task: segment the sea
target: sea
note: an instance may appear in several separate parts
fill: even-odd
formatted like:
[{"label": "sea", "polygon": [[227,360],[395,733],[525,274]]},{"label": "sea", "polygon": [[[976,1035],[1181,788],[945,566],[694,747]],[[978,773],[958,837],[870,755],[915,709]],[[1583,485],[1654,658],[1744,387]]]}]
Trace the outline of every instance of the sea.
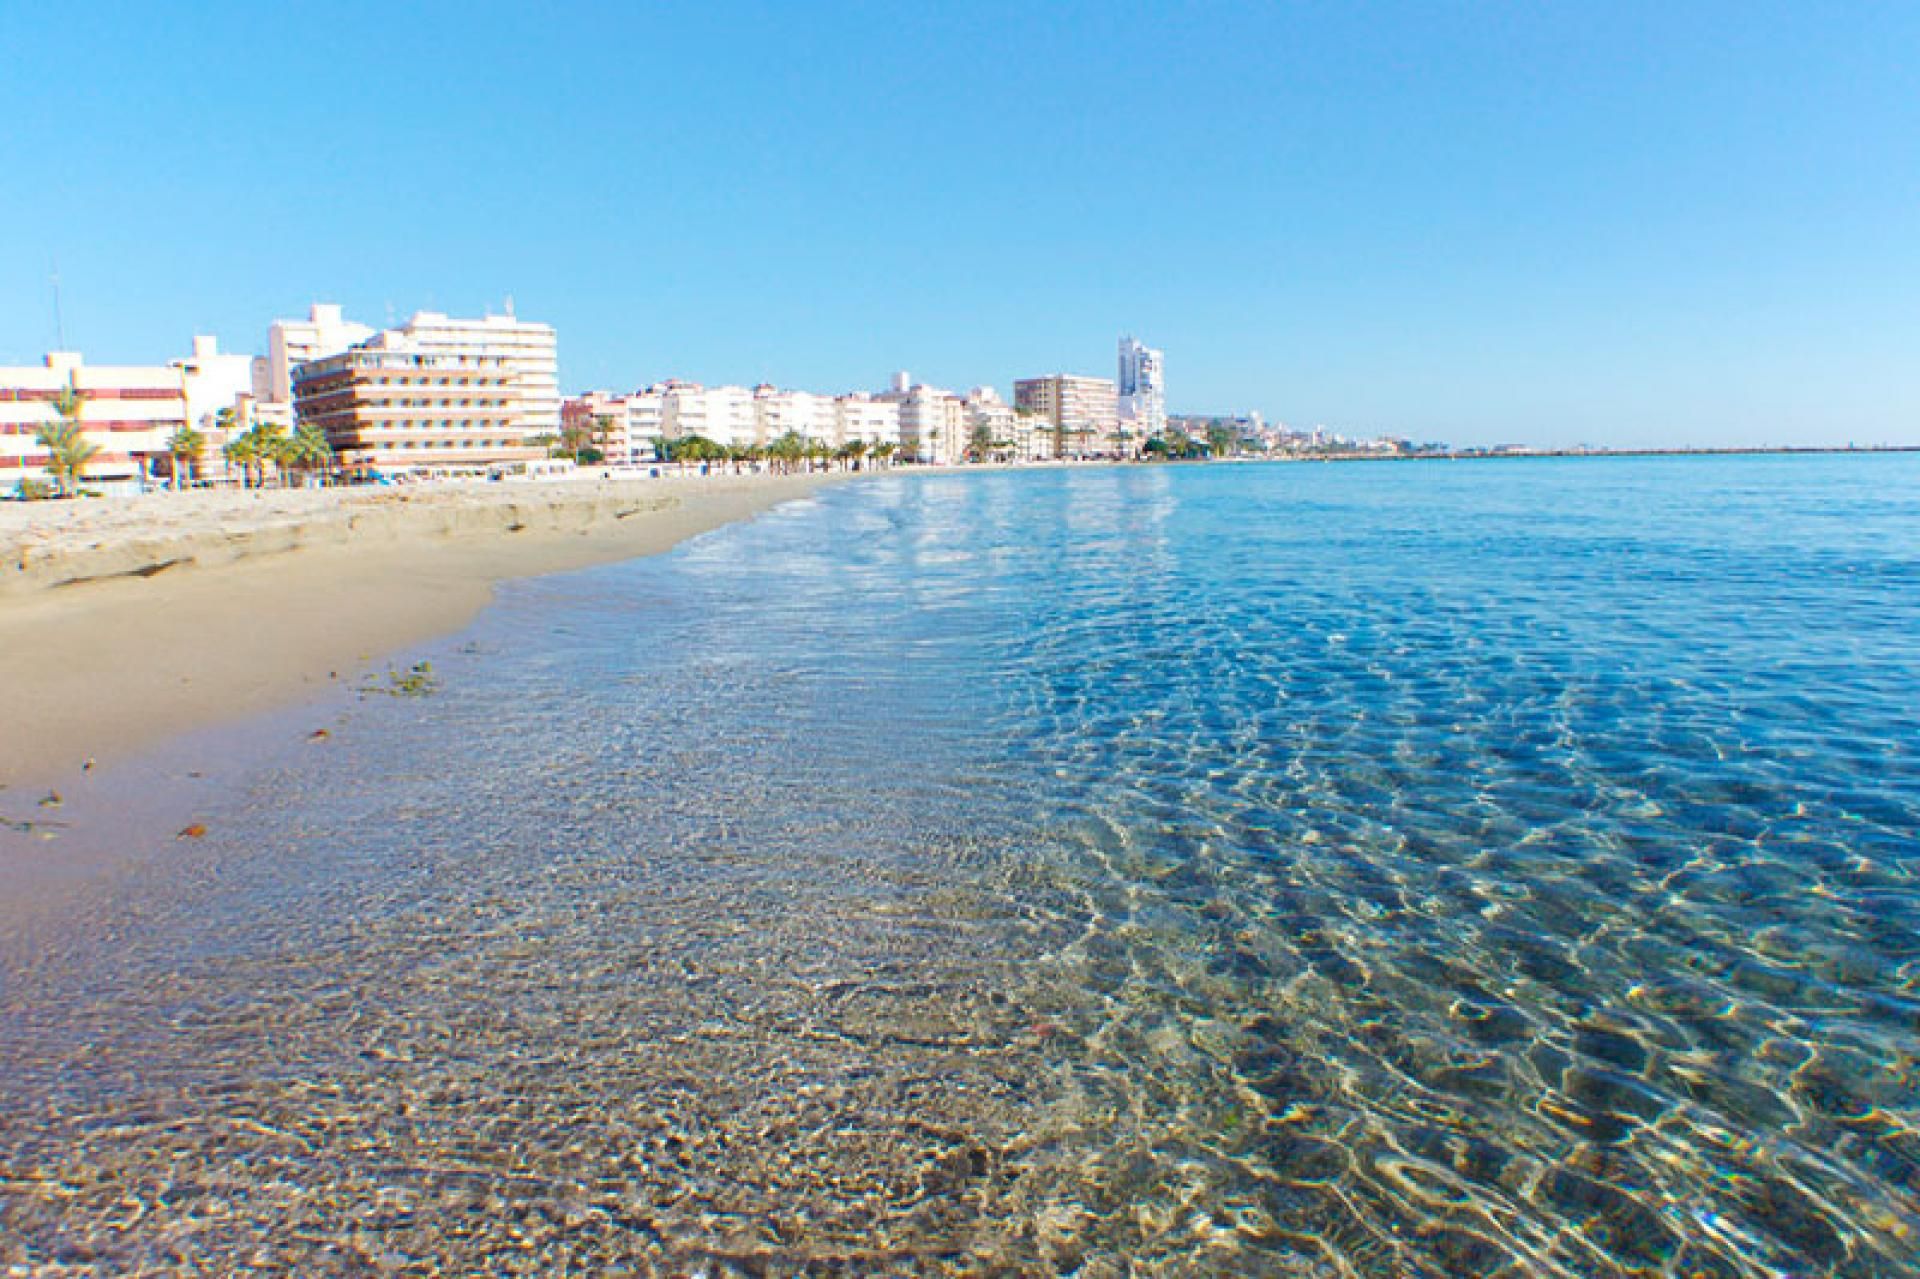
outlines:
[{"label": "sea", "polygon": [[508,584],[476,624],[281,722],[284,744],[243,751],[184,839],[171,828],[0,954],[0,1274],[1891,1276],[1920,1274],[1920,455],[1160,465],[858,478],[647,559]]}]

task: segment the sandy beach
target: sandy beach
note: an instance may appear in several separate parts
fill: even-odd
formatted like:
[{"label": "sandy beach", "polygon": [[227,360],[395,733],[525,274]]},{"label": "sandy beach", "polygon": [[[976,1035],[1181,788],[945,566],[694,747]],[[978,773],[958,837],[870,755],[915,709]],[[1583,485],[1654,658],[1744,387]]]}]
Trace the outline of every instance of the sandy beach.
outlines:
[{"label": "sandy beach", "polygon": [[55,782],[94,761],[118,760],[176,734],[300,701],[362,671],[386,654],[464,625],[488,602],[494,582],[656,553],[696,534],[752,515],[842,477],[699,476],[530,483],[466,483],[386,489],[163,493],[112,502],[0,504],[0,651],[6,662],[4,731],[0,731],[0,784],[19,786]]}]

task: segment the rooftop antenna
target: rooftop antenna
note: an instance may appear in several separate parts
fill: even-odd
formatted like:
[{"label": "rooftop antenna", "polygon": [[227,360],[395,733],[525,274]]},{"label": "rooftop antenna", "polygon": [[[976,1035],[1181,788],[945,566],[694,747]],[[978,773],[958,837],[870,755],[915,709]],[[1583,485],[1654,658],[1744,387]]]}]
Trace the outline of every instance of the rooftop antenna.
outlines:
[{"label": "rooftop antenna", "polygon": [[64,351],[67,349],[64,333],[64,326],[60,287],[60,279],[56,257],[53,261],[53,266],[51,278],[56,325],[57,349]]},{"label": "rooftop antenna", "polygon": [[511,293],[506,295],[504,304],[506,317],[510,319],[515,317],[514,299]]}]

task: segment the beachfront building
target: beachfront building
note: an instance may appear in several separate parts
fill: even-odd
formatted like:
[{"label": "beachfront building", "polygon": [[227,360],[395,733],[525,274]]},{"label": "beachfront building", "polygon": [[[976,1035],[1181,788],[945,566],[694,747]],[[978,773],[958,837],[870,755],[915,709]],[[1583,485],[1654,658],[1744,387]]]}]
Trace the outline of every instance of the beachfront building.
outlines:
[{"label": "beachfront building", "polygon": [[[468,319],[427,311],[418,312],[401,328],[385,331],[398,336],[387,344],[393,348],[402,343],[417,353],[501,361],[511,374],[510,399],[514,419],[530,434],[557,435],[561,427],[556,335],[552,326],[518,320],[509,310],[507,315]],[[327,359],[385,336],[368,326],[345,319],[338,304],[313,304],[306,320],[279,320],[271,325],[262,388],[266,395],[260,415],[272,421],[281,403],[293,403],[297,373],[302,364]]]},{"label": "beachfront building", "polygon": [[1054,454],[1061,459],[1123,455],[1127,448],[1120,435],[1116,383],[1107,379],[1061,374],[1043,376],[1015,382],[1015,407],[1030,412],[1047,421],[1055,435]]},{"label": "beachfront building", "polygon": [[564,401],[562,409],[563,425],[588,431],[604,453],[606,462],[615,466],[645,465],[658,460],[663,433],[663,394],[659,388],[649,388],[622,396],[598,391]]},{"label": "beachfront building", "polygon": [[965,399],[950,392],[921,383],[914,383],[905,371],[894,373],[888,389],[873,398],[896,404],[899,409],[899,448],[903,460],[934,465],[950,464],[964,460],[968,435],[968,419]]},{"label": "beachfront building", "polygon": [[629,416],[625,398],[600,390],[563,400],[561,407],[562,438],[582,440],[601,452],[605,463],[624,464],[628,459],[632,447],[629,435]]},{"label": "beachfront building", "polygon": [[897,402],[876,398],[863,392],[836,397],[835,404],[837,422],[835,436],[837,446],[857,442],[866,446],[868,452],[888,444],[898,449],[900,442],[900,406]]},{"label": "beachfront building", "polygon": [[1057,438],[1051,420],[1029,410],[1015,409],[1011,434],[1012,460],[1024,463],[1055,461]]},{"label": "beachfront building", "polygon": [[663,390],[656,386],[636,391],[625,397],[627,419],[628,463],[643,464],[663,459],[665,455],[665,399]]},{"label": "beachfront building", "polygon": [[186,385],[180,368],[169,366],[88,366],[78,352],[51,352],[40,366],[0,367],[0,493],[15,493],[23,480],[50,484],[47,452],[36,440],[40,428],[60,421],[56,402],[70,390],[77,399],[82,436],[97,452],[80,471],[80,481],[89,489],[125,493],[141,491],[155,470],[155,460],[167,456],[169,439],[190,420]]},{"label": "beachfront building", "polygon": [[[1015,459],[1019,452],[1016,438],[1019,415],[990,385],[972,388],[965,398],[967,425],[966,455],[976,461],[1002,461]],[[984,453],[976,446],[981,443],[985,445]]]},{"label": "beachfront building", "polygon": [[1135,451],[1146,440],[1164,435],[1167,424],[1164,353],[1160,350],[1146,346],[1130,336],[1122,336],[1119,346],[1117,394],[1119,417],[1130,437]]},{"label": "beachfront building", "polygon": [[264,402],[290,405],[293,400],[293,372],[302,364],[338,354],[375,336],[374,328],[345,320],[340,305],[315,303],[311,307],[306,320],[276,320],[269,326],[264,387]]},{"label": "beachfront building", "polygon": [[727,448],[748,448],[756,443],[757,420],[754,392],[742,386],[706,387],[697,383],[670,380],[657,385],[661,398],[661,434],[669,441],[699,436]]},{"label": "beachfront building", "polygon": [[417,312],[399,331],[413,348],[424,354],[457,356],[500,361],[511,371],[510,401],[515,418],[531,434],[558,434],[560,422],[556,331],[550,325],[521,321],[508,308],[508,314],[477,319],[454,318],[437,312]]},{"label": "beachfront building", "polygon": [[754,390],[755,443],[763,446],[788,434],[793,434],[804,440],[819,441],[837,448],[844,443],[836,402],[832,397],[803,391],[778,389],[764,384]]},{"label": "beachfront building", "polygon": [[186,419],[203,432],[215,430],[222,410],[230,410],[236,427],[243,429],[254,422],[254,358],[248,355],[228,354],[219,351],[217,339],[211,336],[197,335],[192,339],[192,356],[168,362],[170,367],[179,373],[186,403]]},{"label": "beachfront building", "polygon": [[396,331],[388,331],[334,356],[300,365],[294,372],[294,396],[299,420],[323,429],[342,469],[363,474],[432,473],[481,473],[494,466],[540,459],[546,452],[538,438],[554,433],[526,420],[519,371],[503,356],[442,353],[423,349]]},{"label": "beachfront building", "polygon": [[220,448],[231,437],[259,420],[254,411],[253,357],[221,353],[214,336],[195,335],[190,356],[153,366],[90,366],[77,352],[49,352],[42,365],[0,369],[0,494],[16,491],[22,478],[47,482],[45,451],[35,440],[39,428],[60,418],[55,403],[68,388],[78,396],[82,434],[97,452],[80,473],[88,488],[120,493],[136,492],[171,472],[170,445],[175,432],[190,424],[202,435],[203,451],[194,469],[199,479],[218,479],[224,471]]}]

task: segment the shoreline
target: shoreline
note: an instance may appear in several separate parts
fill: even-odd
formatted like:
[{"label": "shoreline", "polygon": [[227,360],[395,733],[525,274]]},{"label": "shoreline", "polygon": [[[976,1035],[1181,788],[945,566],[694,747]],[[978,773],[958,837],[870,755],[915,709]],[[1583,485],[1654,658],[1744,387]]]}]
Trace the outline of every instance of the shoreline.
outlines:
[{"label": "shoreline", "polygon": [[[690,537],[862,474],[835,471],[796,475],[732,474],[587,479],[534,483],[449,482],[400,488],[165,492],[95,503],[0,503],[0,655],[7,664],[0,745],[0,792],[55,784],[92,765],[128,759],[167,740],[309,700],[357,678],[383,657],[461,629],[492,600],[494,583],[660,553]],[[1496,461],[1556,455],[1244,458],[1146,463],[1078,462],[1029,467],[1001,463],[916,467],[879,474],[928,476],[1081,467],[1137,467],[1284,462]],[[1565,454],[1571,458],[1699,455],[1676,450],[1655,454]],[[1792,450],[1847,455],[1904,450]]]},{"label": "shoreline", "polygon": [[38,504],[0,512],[0,648],[8,667],[5,734],[0,734],[0,787],[15,790],[60,783],[99,763],[120,762],[174,738],[308,700],[349,683],[384,656],[459,630],[491,602],[495,583],[661,553],[685,540],[852,477],[842,472],[787,476],[698,476],[524,484],[451,484],[400,490],[307,490],[165,494],[93,506]]}]

